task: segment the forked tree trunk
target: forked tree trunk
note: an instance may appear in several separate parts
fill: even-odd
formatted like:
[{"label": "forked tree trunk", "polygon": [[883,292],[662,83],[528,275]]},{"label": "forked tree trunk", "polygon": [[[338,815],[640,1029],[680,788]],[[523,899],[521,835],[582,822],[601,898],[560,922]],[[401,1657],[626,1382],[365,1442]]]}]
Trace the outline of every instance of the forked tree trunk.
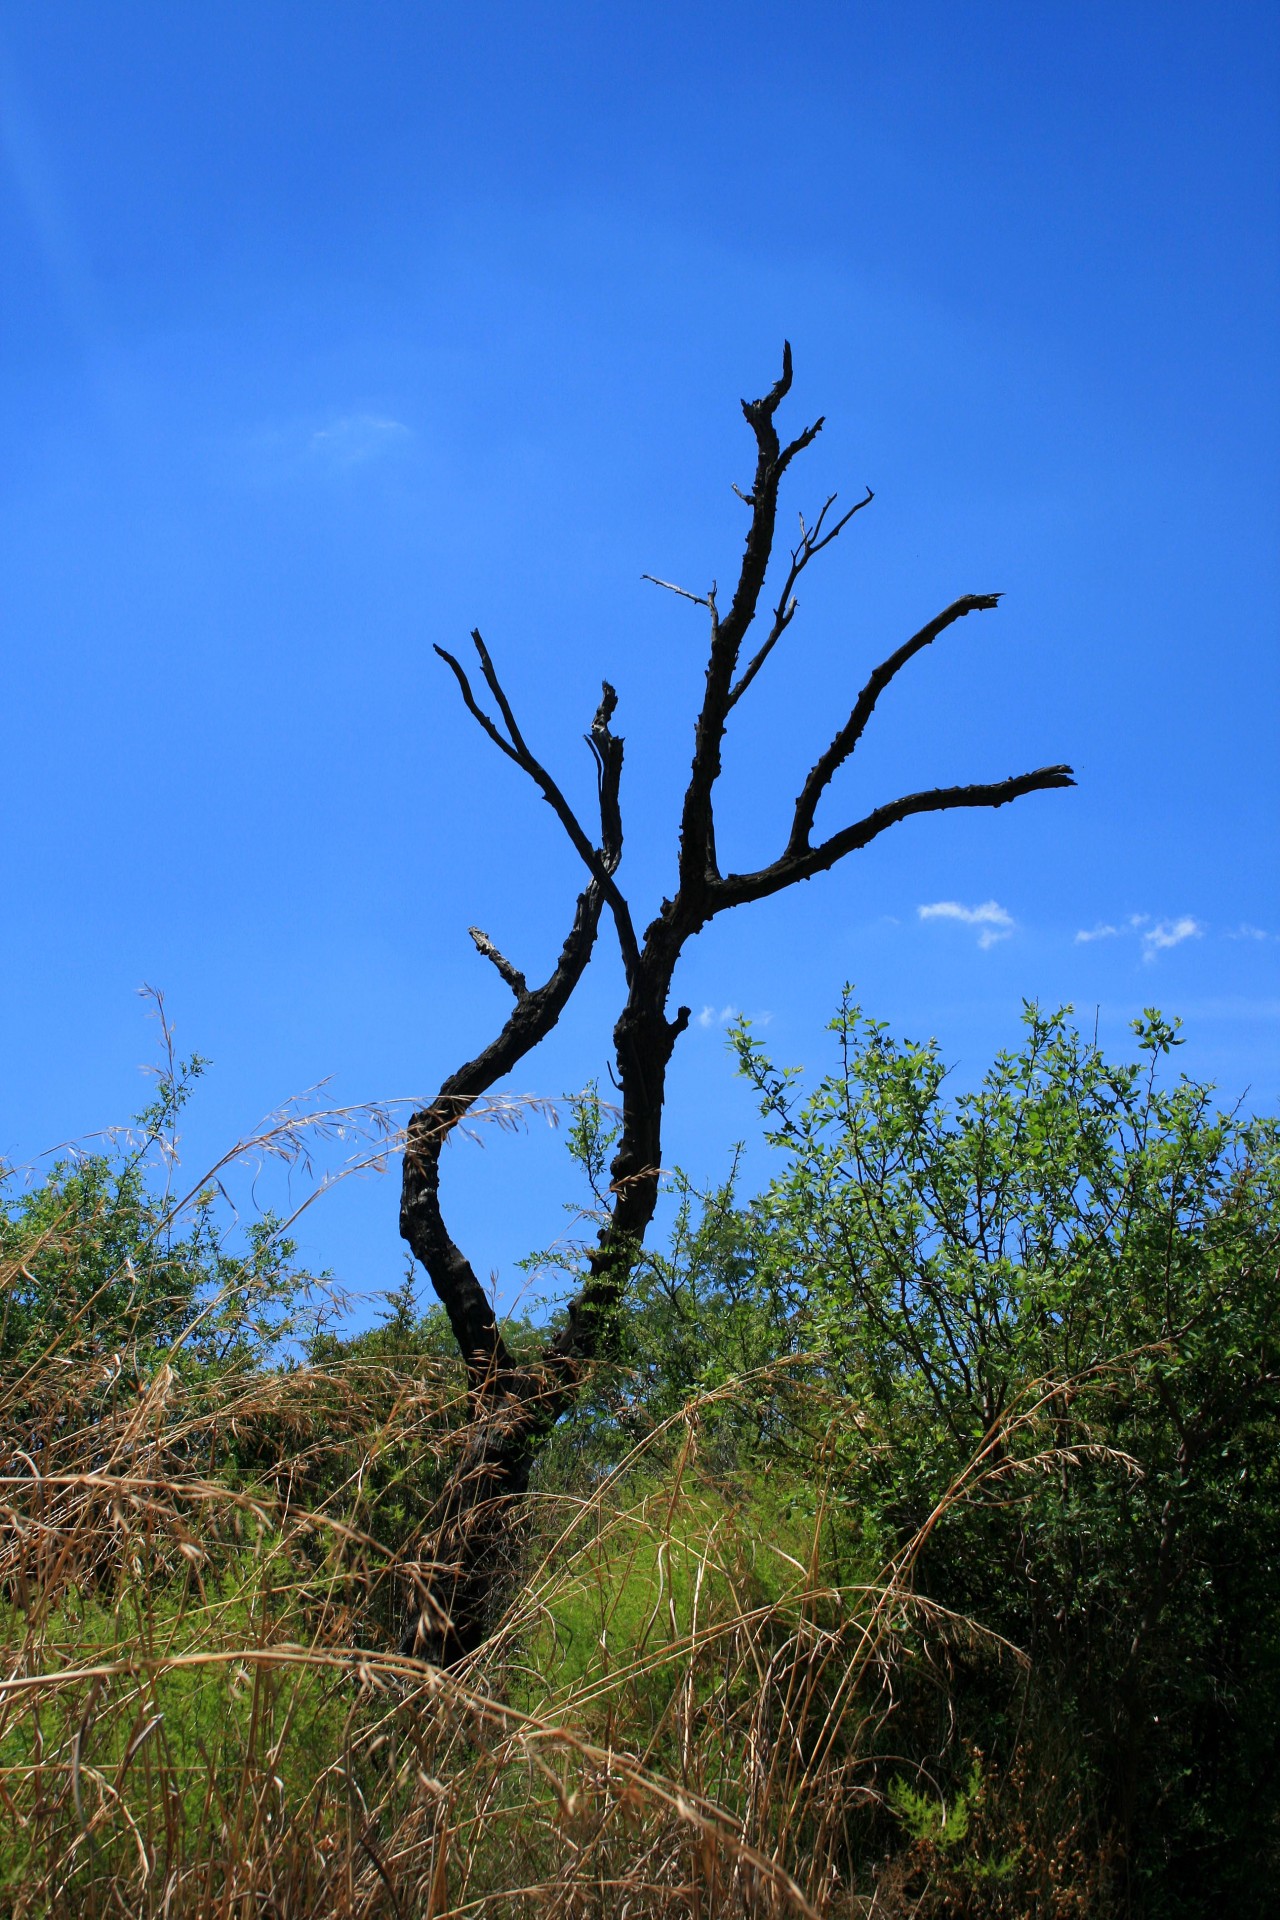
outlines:
[{"label": "forked tree trunk", "polygon": [[[954,602],[873,669],[847,717],[802,783],[781,854],[753,873],[721,874],[716,854],[714,794],[729,715],[790,625],[798,606],[793,589],[807,566],[873,498],[870,493],[833,519],[833,494],[790,551],[777,601],[755,651],[743,660],[773,555],[779,485],[792,459],[816,438],[821,419],[783,446],[773,419],[792,382],[791,349],[784,346],[783,374],[766,396],[742,407],[756,440],[756,477],[743,499],[751,518],[732,602],[721,617],[714,588],[704,595],[670,589],[705,609],[710,629],[704,698],[695,722],[692,768],[683,801],[675,889],[639,938],[616,877],[623,846],[620,793],[624,742],[610,731],[617,698],[607,681],[587,738],[597,764],[599,835],[588,835],[554,780],[529,750],[480,633],[471,636],[498,721],[480,705],[460,661],[436,647],[455,675],[465,706],[496,746],[533,781],[567,832],[589,875],[556,967],[538,989],[476,928],[471,937],[512,991],[516,1004],[496,1040],[448,1079],[434,1101],[410,1120],[404,1160],[400,1229],[446,1309],[468,1375],[470,1420],[437,1509],[402,1649],[438,1664],[454,1664],[481,1644],[510,1563],[514,1521],[542,1441],[576,1396],[588,1368],[605,1352],[657,1203],[667,1067],[690,1010],[666,1011],[683,946],[715,915],[824,872],[895,824],[915,814],[969,807],[998,807],[1027,793],[1074,785],[1071,768],[1057,764],[991,783],[931,789],[897,798],[813,844],[817,808],[834,776],[853,753],[884,688],[909,661],[964,615],[996,607],[998,594],[966,595]],[[502,1337],[492,1303],[445,1227],[439,1199],[439,1161],[445,1140],[467,1111],[553,1029],[589,962],[606,906],[617,934],[628,992],[613,1034],[621,1109],[620,1141],[611,1168],[611,1207],[562,1326],[532,1363],[516,1364]]]}]

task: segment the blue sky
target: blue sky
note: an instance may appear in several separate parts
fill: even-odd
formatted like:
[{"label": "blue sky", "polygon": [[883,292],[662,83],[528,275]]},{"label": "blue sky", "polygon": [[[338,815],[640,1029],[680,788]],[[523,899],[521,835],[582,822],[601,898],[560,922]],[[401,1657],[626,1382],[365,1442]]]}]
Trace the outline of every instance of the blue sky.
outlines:
[{"label": "blue sky", "polygon": [[[476,921],[532,976],[548,967],[580,880],[549,812],[473,729],[432,649],[484,628],[530,738],[585,806],[592,772],[581,736],[607,674],[627,741],[625,883],[642,920],[667,887],[705,643],[700,611],[641,582],[646,570],[697,588],[733,577],[752,453],[737,401],[772,381],[785,334],[795,345],[794,423],[824,412],[828,428],[793,472],[786,514],[873,486],[876,503],[806,577],[801,612],[730,738],[719,840],[734,867],[772,857],[790,799],[874,663],[959,592],[1003,590],[1001,611],[963,622],[901,678],[823,816],[833,825],[898,792],[1070,760],[1081,785],[999,811],[908,822],[822,880],[717,923],[689,952],[677,988],[698,1013],[673,1072],[668,1158],[713,1179],[754,1119],[722,1042],[730,1009],[753,1015],[785,1062],[823,1063],[823,1024],[848,978],[869,1010],[914,1036],[935,1034],[966,1077],[1014,1037],[1021,998],[1072,1002],[1115,1043],[1151,1001],[1186,1020],[1185,1067],[1271,1108],[1280,1092],[1280,905],[1277,863],[1277,319],[1280,21],[1269,5],[1087,4],[602,5],[258,4],[244,7],[0,3],[0,359],[5,939],[0,944],[0,1153],[18,1161],[132,1112],[153,1041],[136,988],[163,986],[180,1041],[214,1060],[188,1130],[187,1161],[212,1156],[282,1098],[327,1076],[335,1100],[425,1094],[504,1017],[505,991],[466,940]],[[450,1217],[483,1271],[563,1229],[563,1148],[542,1132],[450,1158]],[[402,1267],[391,1183],[362,1181],[306,1217],[306,1251],[359,1289],[395,1285]],[[603,1071],[620,976],[604,950],[561,1029],[515,1085],[555,1095]]]}]

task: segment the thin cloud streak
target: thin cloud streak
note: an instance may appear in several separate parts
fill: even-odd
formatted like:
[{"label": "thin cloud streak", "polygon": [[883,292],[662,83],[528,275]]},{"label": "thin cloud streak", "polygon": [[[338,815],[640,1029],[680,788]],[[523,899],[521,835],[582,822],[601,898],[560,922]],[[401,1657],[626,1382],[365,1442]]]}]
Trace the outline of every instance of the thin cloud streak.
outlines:
[{"label": "thin cloud streak", "polygon": [[942,919],[980,928],[978,943],[980,949],[986,950],[998,942],[1009,937],[1015,929],[1016,923],[1011,914],[994,899],[969,908],[958,901],[942,901],[918,906],[917,915],[921,921]]},{"label": "thin cloud streak", "polygon": [[[745,1017],[743,1010],[730,1003],[718,1009],[712,1004],[704,1005],[695,1018],[694,1024],[703,1030],[726,1029]],[[764,1011],[750,1016],[750,1025],[757,1027],[769,1026],[774,1016],[771,1011]]]},{"label": "thin cloud streak", "polygon": [[313,455],[339,467],[348,467],[360,464],[412,438],[412,430],[403,423],[392,418],[361,413],[341,417],[312,433],[309,445]]},{"label": "thin cloud streak", "polygon": [[102,391],[101,349],[106,333],[86,249],[67,208],[48,143],[22,89],[20,78],[4,47],[0,45],[0,180],[7,174],[17,200],[27,218],[61,302],[66,319],[75,332],[100,395]]}]

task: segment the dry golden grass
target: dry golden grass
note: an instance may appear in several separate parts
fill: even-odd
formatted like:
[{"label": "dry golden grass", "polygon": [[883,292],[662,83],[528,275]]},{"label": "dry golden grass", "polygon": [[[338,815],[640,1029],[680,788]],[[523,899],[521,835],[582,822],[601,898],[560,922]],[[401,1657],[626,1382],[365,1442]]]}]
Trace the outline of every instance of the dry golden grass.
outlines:
[{"label": "dry golden grass", "polygon": [[699,1431],[738,1387],[695,1403],[621,1467],[578,1493],[534,1496],[512,1544],[520,1576],[489,1641],[465,1670],[445,1675],[388,1652],[416,1569],[410,1514],[427,1501],[460,1427],[455,1381],[446,1369],[361,1364],[198,1379],[164,1364],[147,1380],[49,1354],[0,1397],[0,1571],[5,1647],[0,1686],[0,1901],[15,1920],[67,1915],[414,1917],[481,1914],[678,1916],[907,1913],[907,1877],[854,1871],[895,1763],[886,1738],[903,1647],[970,1643],[980,1631],[912,1598],[908,1558],[880,1578],[851,1563],[826,1505],[829,1465],[816,1461],[813,1497],[792,1512],[764,1478],[726,1482],[702,1467]]}]

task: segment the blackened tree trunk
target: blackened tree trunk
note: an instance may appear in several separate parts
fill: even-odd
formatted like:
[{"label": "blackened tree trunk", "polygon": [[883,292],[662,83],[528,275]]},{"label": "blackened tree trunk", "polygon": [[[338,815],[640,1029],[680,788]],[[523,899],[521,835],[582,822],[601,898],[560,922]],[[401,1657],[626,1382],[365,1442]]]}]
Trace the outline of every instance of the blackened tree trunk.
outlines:
[{"label": "blackened tree trunk", "polygon": [[[873,670],[848,715],[802,783],[781,854],[755,872],[722,874],[716,855],[714,796],[729,717],[796,615],[795,585],[808,565],[873,498],[870,492],[837,516],[832,495],[789,553],[776,603],[756,625],[774,550],[779,487],[791,462],[821,431],[821,418],[783,444],[774,417],[793,380],[790,347],[785,346],[782,375],[765,397],[742,405],[756,442],[756,477],[743,499],[751,518],[733,597],[722,615],[714,587],[704,596],[655,580],[703,608],[710,623],[705,692],[695,723],[692,766],[683,802],[675,890],[639,937],[616,877],[623,846],[620,800],[623,742],[610,729],[617,698],[607,681],[587,738],[598,774],[599,831],[589,835],[526,742],[479,632],[471,637],[497,720],[482,706],[460,661],[436,648],[455,676],[466,707],[496,746],[526,773],[559,818],[588,874],[556,966],[546,983],[535,988],[478,928],[471,937],[514,994],[514,1009],[495,1041],[446,1080],[435,1100],[410,1121],[403,1170],[401,1231],[444,1305],[468,1373],[470,1418],[461,1455],[438,1506],[423,1584],[413,1603],[402,1648],[438,1664],[453,1664],[480,1644],[506,1564],[512,1520],[543,1439],[573,1400],[587,1368],[604,1351],[657,1204],[667,1067],[690,1010],[667,1013],[675,970],[686,943],[716,915],[813,877],[911,815],[969,807],[997,807],[1028,793],[1074,785],[1071,768],[1058,764],[985,784],[924,790],[898,798],[814,843],[817,808],[838,769],[851,757],[886,686],[911,659],[963,616],[996,607],[998,594],[966,595],[952,603]],[[563,1324],[533,1363],[516,1364],[503,1339],[492,1303],[445,1227],[439,1196],[439,1160],[444,1141],[468,1109],[552,1030],[589,962],[606,908],[619,944],[628,992],[613,1033],[621,1105],[620,1138],[611,1169],[611,1206]]]}]

